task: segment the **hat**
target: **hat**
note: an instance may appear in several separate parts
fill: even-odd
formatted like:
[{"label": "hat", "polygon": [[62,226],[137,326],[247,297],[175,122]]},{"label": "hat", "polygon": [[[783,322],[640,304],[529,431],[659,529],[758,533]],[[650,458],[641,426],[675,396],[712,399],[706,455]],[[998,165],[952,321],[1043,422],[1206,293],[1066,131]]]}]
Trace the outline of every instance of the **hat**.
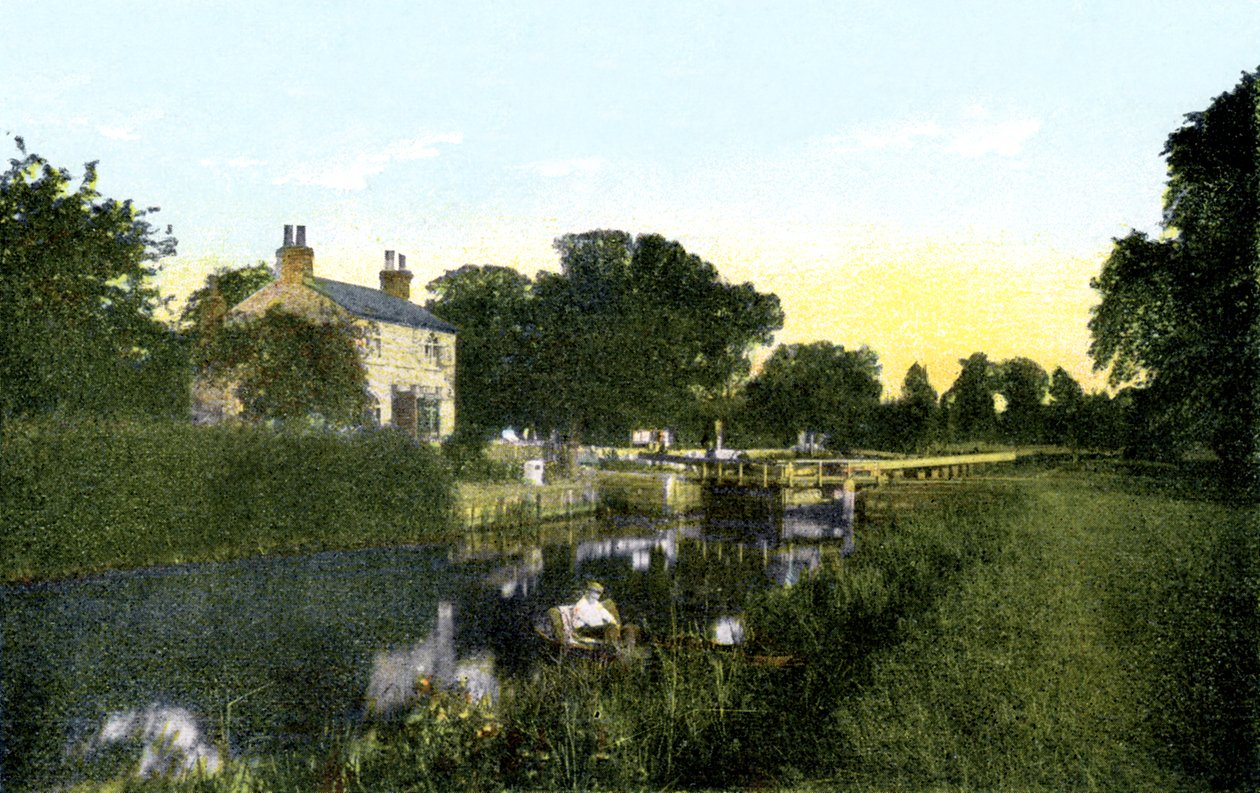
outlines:
[{"label": "hat", "polygon": [[587,591],[595,591],[601,593],[604,591],[604,586],[600,582],[596,581],[589,581],[587,585]]}]

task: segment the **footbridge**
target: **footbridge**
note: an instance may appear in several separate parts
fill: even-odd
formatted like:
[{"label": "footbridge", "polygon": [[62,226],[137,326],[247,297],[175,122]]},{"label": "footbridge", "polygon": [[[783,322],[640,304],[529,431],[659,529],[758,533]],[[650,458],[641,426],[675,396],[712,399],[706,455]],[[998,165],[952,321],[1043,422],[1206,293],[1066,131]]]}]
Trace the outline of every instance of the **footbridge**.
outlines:
[{"label": "footbridge", "polygon": [[687,477],[708,485],[727,485],[784,489],[788,490],[807,489],[853,488],[886,484],[896,479],[950,479],[970,475],[980,467],[1017,461],[1016,451],[918,458],[882,459],[850,458],[824,459],[728,459],[662,454],[644,455],[644,459],[674,464],[683,468]]}]

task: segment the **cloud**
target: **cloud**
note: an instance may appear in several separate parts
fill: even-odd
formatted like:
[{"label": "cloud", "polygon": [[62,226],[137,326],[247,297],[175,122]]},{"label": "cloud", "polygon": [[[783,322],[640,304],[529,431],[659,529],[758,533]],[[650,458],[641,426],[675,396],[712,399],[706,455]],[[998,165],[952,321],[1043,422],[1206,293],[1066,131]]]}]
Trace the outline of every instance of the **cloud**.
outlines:
[{"label": "cloud", "polygon": [[846,153],[892,150],[897,151],[906,151],[917,147],[922,143],[943,137],[946,133],[934,120],[909,120],[893,124],[859,129],[829,138],[828,142],[835,152]]},{"label": "cloud", "polygon": [[115,119],[108,123],[97,124],[97,132],[108,139],[123,141],[136,141],[142,138],[139,129],[144,126],[164,118],[166,114],[162,109],[148,108],[128,115],[119,119]]},{"label": "cloud", "polygon": [[462,134],[449,133],[395,141],[375,151],[364,152],[348,158],[344,157],[327,162],[299,165],[286,174],[272,180],[276,185],[291,184],[317,186],[346,191],[366,190],[368,177],[382,174],[391,163],[412,161],[436,157],[440,154],[437,144],[462,144]]},{"label": "cloud", "polygon": [[605,163],[599,158],[581,158],[577,159],[537,161],[518,166],[522,169],[547,178],[563,178],[578,175],[587,175],[596,173],[603,169]]},{"label": "cloud", "polygon": [[947,125],[932,119],[916,119],[852,130],[826,139],[823,143],[834,153],[846,154],[870,152],[907,152],[920,149],[942,151],[969,158],[992,155],[1011,157],[1021,153],[1025,143],[1041,130],[1041,122],[1036,119],[993,120],[983,108],[972,108],[965,114],[967,118]]},{"label": "cloud", "polygon": [[981,122],[959,130],[953,136],[947,150],[971,158],[992,154],[1004,157],[1010,157],[1020,154],[1026,141],[1039,132],[1042,123],[1034,118],[1000,122]]},{"label": "cloud", "polygon": [[141,136],[135,131],[133,127],[125,126],[114,126],[102,125],[97,128],[99,133],[103,136],[110,139],[124,141],[133,141],[140,140]]}]

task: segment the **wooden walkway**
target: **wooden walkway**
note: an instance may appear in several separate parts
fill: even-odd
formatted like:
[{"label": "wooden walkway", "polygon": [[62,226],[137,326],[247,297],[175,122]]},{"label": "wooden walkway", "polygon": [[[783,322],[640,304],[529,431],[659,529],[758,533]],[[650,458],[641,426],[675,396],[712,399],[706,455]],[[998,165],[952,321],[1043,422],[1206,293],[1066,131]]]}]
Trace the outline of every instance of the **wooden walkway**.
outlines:
[{"label": "wooden walkway", "polygon": [[1018,455],[1014,451],[921,458],[886,459],[767,460],[763,461],[741,460],[723,461],[677,455],[644,455],[644,459],[682,465],[687,477],[709,484],[796,489],[807,488],[820,489],[844,487],[847,482],[852,487],[886,484],[895,478],[927,479],[954,478],[971,474],[977,466],[1014,462]]}]

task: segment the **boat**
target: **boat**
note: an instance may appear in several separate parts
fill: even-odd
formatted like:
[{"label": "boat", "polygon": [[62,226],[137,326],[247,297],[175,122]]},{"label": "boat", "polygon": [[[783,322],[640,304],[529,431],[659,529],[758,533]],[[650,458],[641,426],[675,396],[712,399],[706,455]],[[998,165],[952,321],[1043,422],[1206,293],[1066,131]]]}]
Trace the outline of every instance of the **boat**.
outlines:
[{"label": "boat", "polygon": [[633,625],[623,626],[615,603],[609,600],[601,602],[612,615],[618,630],[614,632],[611,639],[600,638],[579,634],[566,625],[565,610],[572,607],[558,606],[548,609],[546,613],[534,622],[534,631],[552,646],[565,650],[593,653],[617,653],[637,646],[640,632],[638,626]]}]

